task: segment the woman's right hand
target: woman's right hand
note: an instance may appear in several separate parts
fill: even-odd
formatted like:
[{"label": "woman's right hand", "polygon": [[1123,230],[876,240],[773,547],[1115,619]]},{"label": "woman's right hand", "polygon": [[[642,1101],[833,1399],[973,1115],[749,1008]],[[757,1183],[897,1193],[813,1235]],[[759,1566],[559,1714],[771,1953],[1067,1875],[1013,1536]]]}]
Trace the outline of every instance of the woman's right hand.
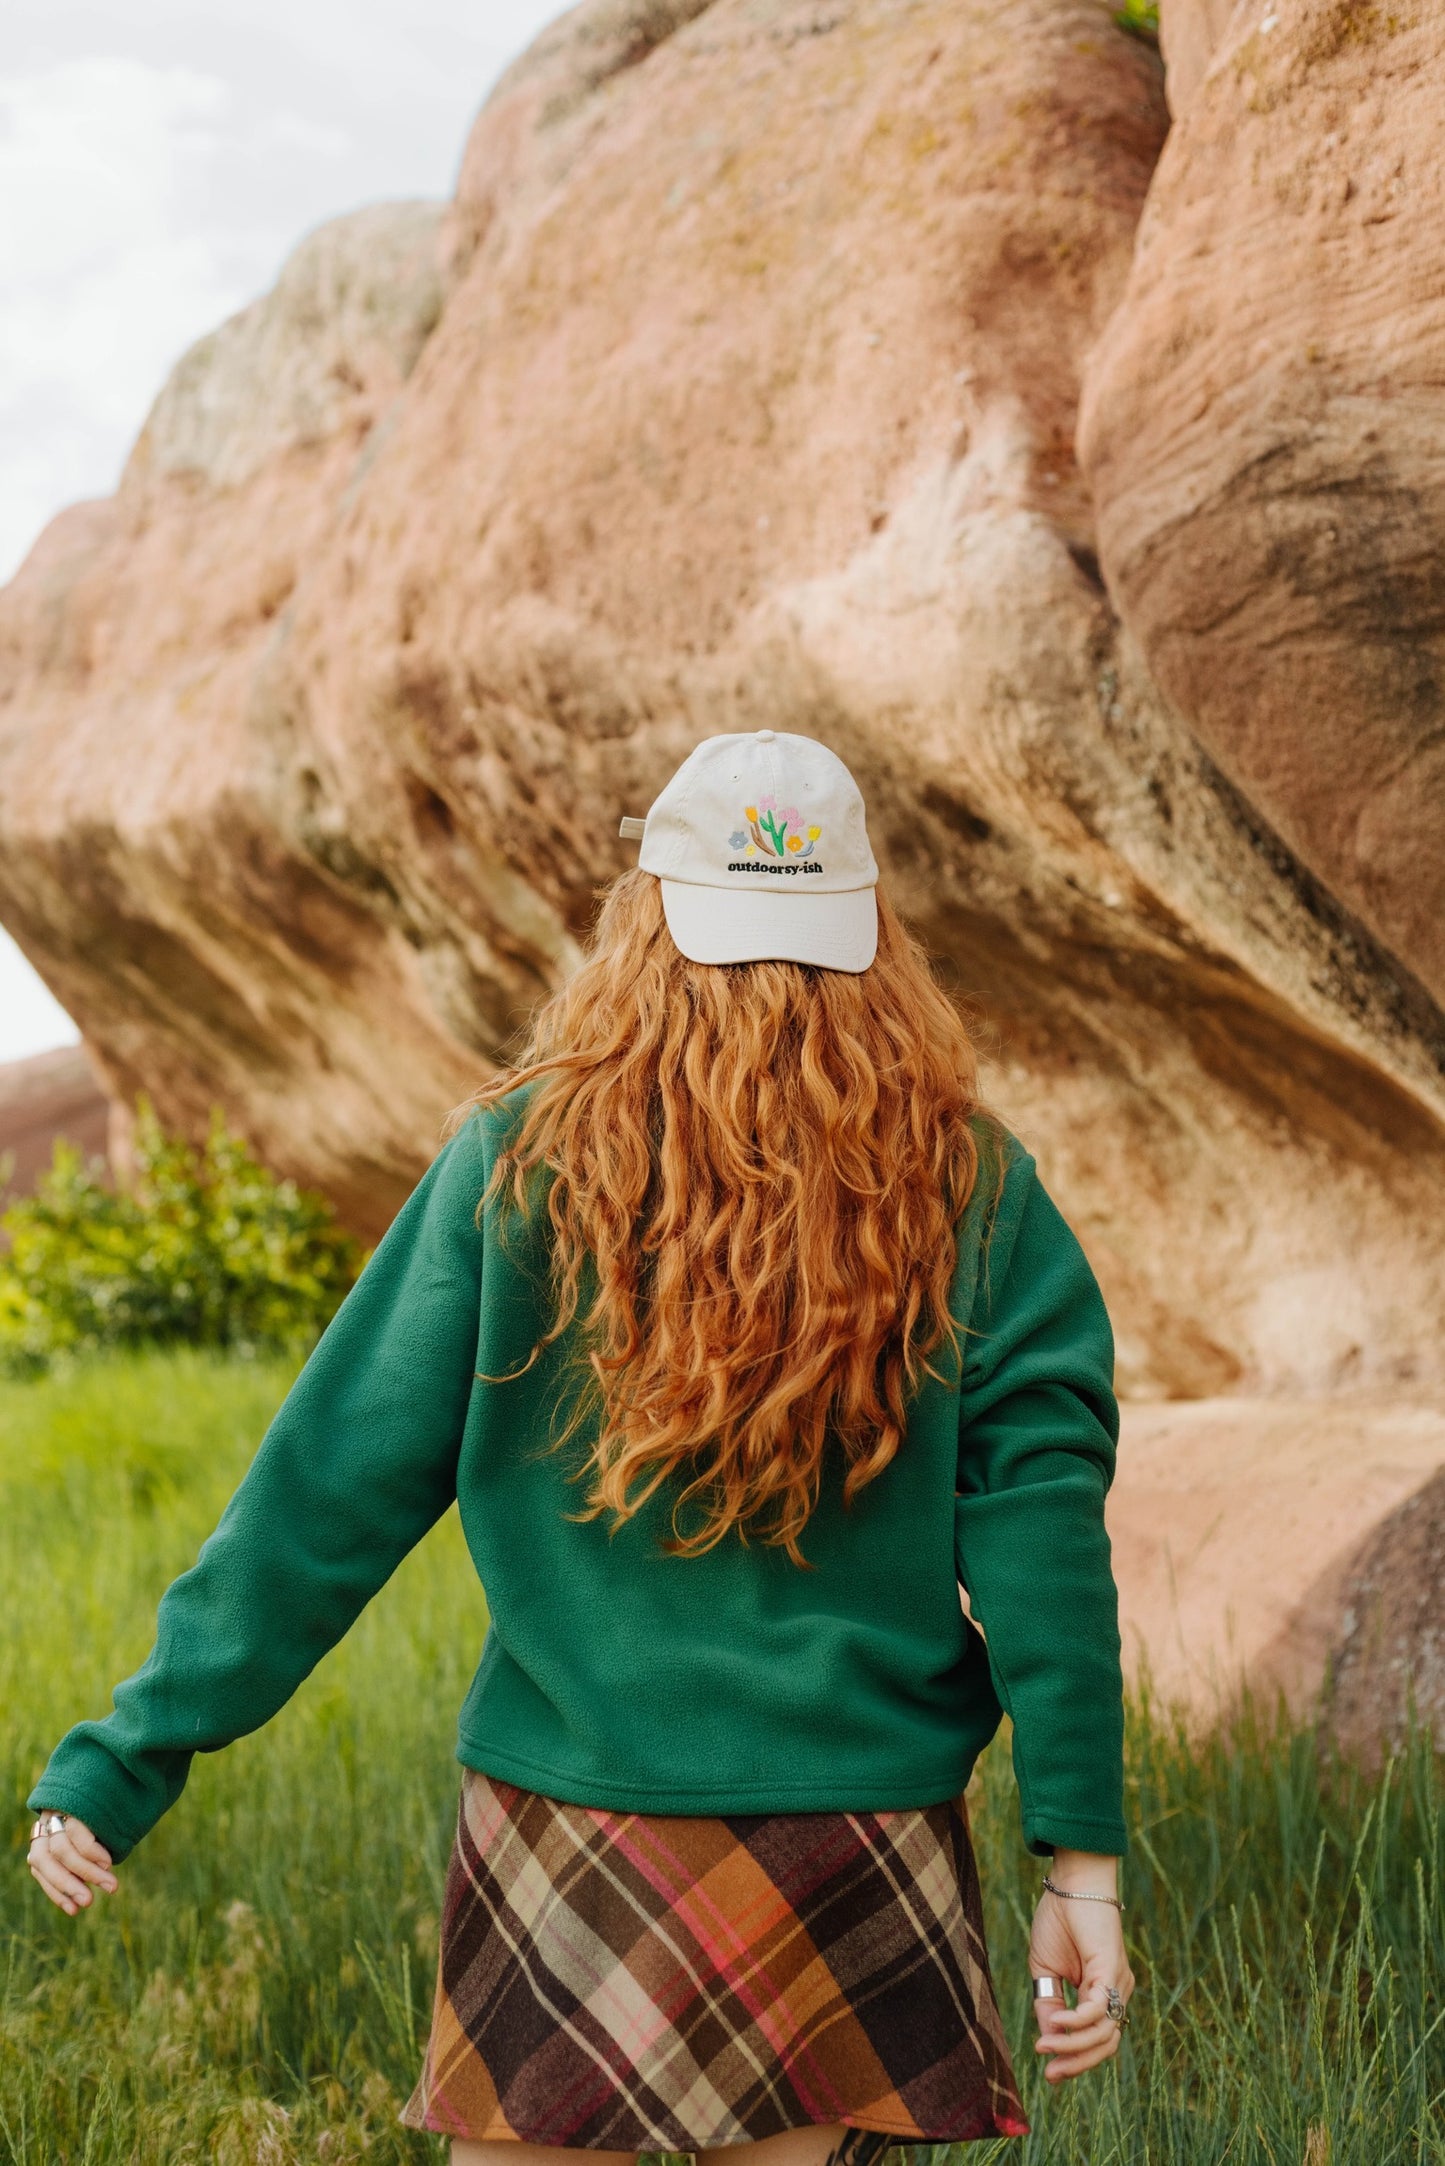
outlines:
[{"label": "woman's right hand", "polygon": [[93,1902],[93,1888],[112,1895],[118,1885],[109,1852],[87,1826],[75,1816],[68,1816],[63,1829],[55,1834],[42,1833],[31,1841],[27,1860],[29,1870],[48,1898],[70,1916]]},{"label": "woman's right hand", "polygon": [[[1056,2001],[1034,2001],[1040,2035],[1036,2050],[1048,2058],[1045,2074],[1050,2084],[1073,2078],[1118,2052],[1122,2027],[1108,2014],[1107,1989],[1113,1986],[1127,2007],[1135,1983],[1125,1950],[1120,1913],[1111,1903],[1056,1896],[1046,1890],[1040,1896],[1031,1931],[1029,1958],[1031,1976],[1059,1976],[1078,1989],[1073,2010]],[[1117,1886],[1117,1859],[1059,1850],[1048,1873],[1058,1887],[1113,1897]]]}]

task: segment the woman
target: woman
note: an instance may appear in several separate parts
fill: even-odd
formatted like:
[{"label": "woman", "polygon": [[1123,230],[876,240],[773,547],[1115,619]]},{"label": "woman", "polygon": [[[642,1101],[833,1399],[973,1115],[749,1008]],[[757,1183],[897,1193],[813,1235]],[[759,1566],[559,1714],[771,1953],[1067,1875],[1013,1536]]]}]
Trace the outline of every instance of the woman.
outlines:
[{"label": "woman", "polygon": [[191,1759],[266,1722],[455,1497],[493,1619],[458,1732],[465,1781],[445,1901],[435,2019],[407,2122],[452,2136],[454,2166],[527,2166],[527,2151],[720,2151],[767,2166],[863,2165],[891,2140],[940,2143],[1026,2131],[990,1979],[962,1790],[1006,1708],[1028,1848],[1052,1861],[1032,1933],[1041,2051],[1056,2082],[1115,2051],[1130,1989],[1115,1889],[1123,1849],[1119,1639],[1102,1509],[1117,1433],[1109,1326],[1094,1279],[1023,1150],[980,1111],[969,1039],[883,897],[854,781],[823,745],[766,730],[700,744],[641,822],[641,866],[612,885],[585,964],[539,1015],[526,1057],[469,1106],[299,1377],[201,1558],[163,1597],[155,1649],[105,1719],[70,1731],[35,1789],[31,1872],[71,1915],[181,1793]]}]

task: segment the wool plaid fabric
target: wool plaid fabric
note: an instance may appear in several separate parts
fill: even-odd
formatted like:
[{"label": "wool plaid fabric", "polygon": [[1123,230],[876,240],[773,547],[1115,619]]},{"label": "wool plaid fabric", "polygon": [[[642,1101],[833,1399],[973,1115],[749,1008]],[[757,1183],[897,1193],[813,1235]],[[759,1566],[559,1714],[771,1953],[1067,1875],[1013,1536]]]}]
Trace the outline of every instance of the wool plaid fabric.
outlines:
[{"label": "wool plaid fabric", "polygon": [[900,2141],[940,2143],[1027,2133],[989,1973],[977,1876],[963,1801],[911,1811],[699,1817],[637,1815],[558,1803],[475,1772],[466,1775],[446,1888],[435,2012],[422,2077],[401,2118],[410,2126],[477,2140],[504,2138],[579,2148],[686,2151],[765,2138],[790,2128],[839,2122]]}]

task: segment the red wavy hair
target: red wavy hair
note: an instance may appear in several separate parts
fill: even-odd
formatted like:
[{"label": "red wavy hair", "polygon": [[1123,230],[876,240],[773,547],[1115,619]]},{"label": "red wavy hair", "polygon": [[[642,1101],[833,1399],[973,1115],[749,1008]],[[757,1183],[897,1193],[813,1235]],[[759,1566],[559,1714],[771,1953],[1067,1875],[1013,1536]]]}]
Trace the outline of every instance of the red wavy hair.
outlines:
[{"label": "red wavy hair", "polygon": [[543,1181],[551,1234],[555,1318],[532,1358],[579,1321],[597,1433],[585,1467],[588,1514],[629,1518],[675,1475],[683,1476],[667,1548],[690,1555],[712,1548],[733,1529],[785,1548],[796,1563],[831,1449],[842,1457],[848,1501],[884,1470],[901,1447],[908,1397],[942,1342],[958,1343],[949,1303],[958,1224],[978,1175],[976,1057],[966,1028],[880,889],[877,960],[860,975],[777,961],[710,967],[683,958],[668,933],[656,878],[633,869],[608,889],[582,966],[535,1016],[527,1048],[455,1117],[529,1084],[525,1107],[488,1190],[524,1213]]}]

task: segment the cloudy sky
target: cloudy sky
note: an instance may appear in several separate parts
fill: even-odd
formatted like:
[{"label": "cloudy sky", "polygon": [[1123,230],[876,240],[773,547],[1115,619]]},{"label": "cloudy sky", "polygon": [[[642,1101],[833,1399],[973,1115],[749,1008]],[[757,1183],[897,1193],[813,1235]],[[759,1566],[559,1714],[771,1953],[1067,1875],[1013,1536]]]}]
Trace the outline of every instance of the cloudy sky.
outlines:
[{"label": "cloudy sky", "polygon": [[[369,201],[448,193],[469,124],[491,81],[559,7],[556,0],[86,0],[20,0],[8,10],[0,101],[0,583],[10,577],[53,512],[75,499],[108,492],[167,369],[192,340],[267,287],[296,239],[320,220]],[[62,1042],[75,1032],[7,938],[0,934],[0,1061]]]}]

